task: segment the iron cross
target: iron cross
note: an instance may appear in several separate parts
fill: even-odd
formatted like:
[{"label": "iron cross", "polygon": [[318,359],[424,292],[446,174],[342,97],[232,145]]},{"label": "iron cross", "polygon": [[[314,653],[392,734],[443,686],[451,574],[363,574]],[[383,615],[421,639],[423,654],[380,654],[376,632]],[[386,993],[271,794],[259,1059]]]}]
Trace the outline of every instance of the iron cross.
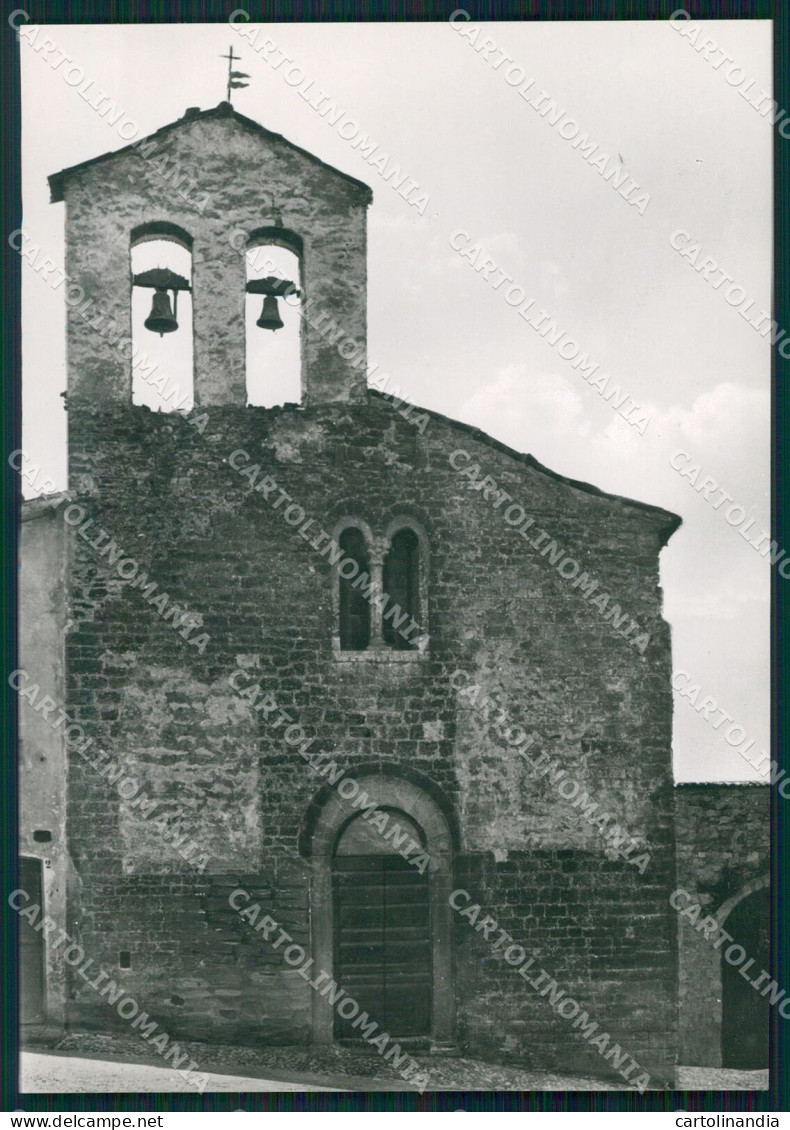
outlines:
[{"label": "iron cross", "polygon": [[238,80],[249,78],[249,75],[232,69],[234,61],[239,62],[242,57],[234,55],[232,45],[230,45],[228,54],[220,57],[228,60],[228,74],[226,100],[231,103],[231,90],[237,88],[248,87],[249,83]]}]

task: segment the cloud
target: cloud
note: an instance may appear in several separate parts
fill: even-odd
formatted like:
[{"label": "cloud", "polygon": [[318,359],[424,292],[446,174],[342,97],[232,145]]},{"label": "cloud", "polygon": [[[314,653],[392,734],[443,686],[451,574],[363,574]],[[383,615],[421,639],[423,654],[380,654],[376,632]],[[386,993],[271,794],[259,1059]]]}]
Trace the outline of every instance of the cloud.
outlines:
[{"label": "cloud", "polygon": [[[515,231],[506,231],[480,236],[470,231],[468,240],[459,241],[462,251],[480,248],[480,263],[488,256],[495,260],[497,267],[518,279],[519,275],[524,269],[524,258],[520,236]],[[449,268],[453,270],[463,269],[474,275],[474,266],[447,243],[445,254],[432,257],[428,264],[428,269],[434,273],[440,273]],[[480,280],[484,281],[481,273]],[[496,281],[492,274],[492,280]]]},{"label": "cloud", "polygon": [[562,374],[547,372],[530,373],[525,364],[509,364],[501,370],[492,382],[479,388],[459,409],[460,418],[494,435],[519,451],[532,454],[541,461],[556,462],[557,449],[567,444],[569,438],[576,440],[590,437],[593,428],[590,420],[586,419],[582,395],[574,386],[574,381]]},{"label": "cloud", "polygon": [[770,395],[767,389],[759,389],[725,381],[696,397],[690,406],[676,404],[654,412],[654,430],[657,437],[668,437],[675,433],[677,437],[695,443],[701,452],[713,455],[730,453],[730,444],[742,445],[752,440],[765,444],[767,423],[770,418]]},{"label": "cloud", "polygon": [[743,441],[745,427],[751,429],[754,425],[763,426],[768,418],[770,411],[770,397],[768,391],[741,387],[726,381],[696,398],[690,411],[681,416],[680,427],[685,436],[705,447],[720,447],[732,440]]},{"label": "cloud", "polygon": [[607,489],[618,490],[611,482],[611,473],[629,484],[629,493],[641,499],[689,511],[701,506],[712,511],[712,506],[670,467],[669,460],[674,452],[682,449],[701,468],[700,479],[709,476],[761,521],[768,521],[768,495],[770,396],[767,391],[724,381],[709,391],[696,396],[690,404],[676,403],[662,408],[645,404],[650,421],[644,436],[615,413],[603,429],[592,436],[595,454],[595,466]]},{"label": "cloud", "polygon": [[644,436],[600,398],[575,374],[547,371],[531,372],[525,363],[505,365],[462,404],[458,415],[518,450],[530,453],[555,471],[617,493],[682,513],[688,527],[738,559],[746,543],[715,508],[670,466],[670,457],[681,448],[701,467],[700,480],[709,475],[761,524],[768,522],[770,396],[768,392],[727,380],[687,402],[664,406],[644,405],[651,419]]}]

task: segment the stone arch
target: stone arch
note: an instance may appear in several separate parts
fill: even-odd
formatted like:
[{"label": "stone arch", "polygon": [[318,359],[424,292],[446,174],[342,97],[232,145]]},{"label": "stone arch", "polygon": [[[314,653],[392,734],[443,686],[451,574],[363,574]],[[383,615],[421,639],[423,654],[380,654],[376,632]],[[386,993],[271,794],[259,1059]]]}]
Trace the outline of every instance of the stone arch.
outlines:
[{"label": "stone arch", "polygon": [[414,531],[420,540],[426,546],[426,552],[428,551],[429,541],[427,533],[423,524],[406,509],[399,509],[396,515],[388,521],[384,531],[384,536],[386,540],[390,540],[398,531],[404,528],[408,528]]},{"label": "stone arch", "polygon": [[246,249],[249,250],[267,244],[277,246],[290,251],[301,259],[304,250],[303,239],[295,232],[281,226],[264,226],[253,230],[248,235],[246,241]]},{"label": "stone arch", "polygon": [[168,240],[177,244],[189,252],[193,249],[193,237],[186,229],[169,221],[150,221],[134,227],[130,234],[130,243],[133,248],[143,242]]},{"label": "stone arch", "polygon": [[441,540],[437,530],[435,522],[431,514],[411,498],[407,497],[401,501],[397,500],[388,504],[382,509],[381,518],[383,524],[387,531],[397,528],[398,523],[404,520],[411,524],[415,524],[422,533],[427,541],[435,543]]},{"label": "stone arch", "polygon": [[[750,982],[769,970],[769,953],[770,909],[767,904],[769,876],[765,875],[749,882],[721,905],[715,916],[719,925],[724,927],[726,922],[733,937],[732,943],[727,942],[718,949],[718,980],[721,1011],[720,1041],[722,1066],[736,1068],[768,1068],[768,1036],[770,1017],[768,1002]],[[726,954],[730,945],[745,952],[745,957],[733,967],[727,960]]]},{"label": "stone arch", "polygon": [[[400,766],[394,762],[384,761],[365,761],[354,768],[354,778],[360,781],[369,776],[381,777],[390,780],[402,780],[412,784],[418,791],[427,795],[439,809],[449,830],[451,841],[451,852],[453,856],[461,852],[461,832],[455,812],[441,789],[427,776],[410,766]],[[302,858],[309,859],[312,855],[314,835],[326,804],[332,795],[332,786],[326,782],[314,795],[309,805],[299,834],[298,849]]]},{"label": "stone arch", "polygon": [[722,971],[724,944],[715,948],[716,935],[711,933],[710,941],[696,926],[708,913],[718,926],[726,928],[726,920],[735,907],[750,894],[769,887],[769,875],[762,875],[749,881],[719,904],[715,911],[709,909],[704,891],[691,891],[688,905],[703,904],[696,923],[692,923],[682,916],[678,918],[681,971],[680,1032],[680,1061],[690,1066],[722,1067],[722,1032],[723,1012]]},{"label": "stone arch", "polygon": [[341,533],[348,527],[355,527],[360,529],[364,536],[369,551],[374,543],[374,536],[369,524],[355,512],[350,511],[342,514],[334,523],[331,532],[331,539],[337,541]]},{"label": "stone arch", "polygon": [[[400,810],[420,827],[425,837],[425,848],[430,858],[428,866],[433,968],[433,1005],[430,1036],[434,1048],[445,1048],[453,1045],[455,1025],[455,999],[452,940],[452,915],[449,898],[452,891],[453,847],[450,825],[437,801],[412,781],[395,775],[371,774],[354,778],[355,790],[344,798],[334,789],[314,816],[309,843],[312,871],[312,954],[316,970],[332,976],[334,967],[333,944],[332,859],[336,842],[351,817],[372,801],[379,807]],[[328,999],[315,991],[312,1004],[312,1022],[313,1042],[326,1044],[333,1042],[333,1009]]]},{"label": "stone arch", "polygon": [[[180,225],[163,220],[153,220],[135,226],[130,232],[129,251],[129,302],[131,393],[133,405],[170,413],[193,409],[195,397],[194,372],[195,352],[193,306],[194,241],[192,235]],[[161,332],[148,320],[153,316],[170,327]],[[162,268],[170,274],[170,285],[163,285],[167,276],[161,276]],[[126,346],[118,342],[116,348],[125,352]],[[132,359],[143,357],[143,364]]]},{"label": "stone arch", "polygon": [[723,926],[728,916],[735,907],[740,902],[749,895],[755,892],[770,887],[770,875],[766,874],[752,880],[746,884],[734,895],[723,902],[714,916],[719,926]]}]

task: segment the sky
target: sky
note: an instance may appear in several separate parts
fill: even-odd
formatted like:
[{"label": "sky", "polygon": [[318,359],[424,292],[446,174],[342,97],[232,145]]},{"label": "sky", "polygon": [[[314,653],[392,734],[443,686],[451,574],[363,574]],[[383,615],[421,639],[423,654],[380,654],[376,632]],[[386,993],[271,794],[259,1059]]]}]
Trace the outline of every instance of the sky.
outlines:
[{"label": "sky", "polygon": [[[755,519],[751,537],[770,526],[770,344],[670,245],[670,235],[680,229],[735,280],[759,309],[770,309],[772,126],[667,22],[492,23],[485,32],[545,92],[636,181],[649,200],[639,208],[628,203],[558,130],[532,108],[493,66],[448,24],[276,24],[264,30],[384,153],[419,186],[424,203],[414,207],[322,116],[246,41],[225,25],[50,26],[48,35],[139,127],[140,138],[182,116],[187,107],[211,108],[225,98],[226,53],[231,42],[251,85],[232,94],[235,109],[371,186],[368,258],[368,358],[415,403],[476,426],[563,475],[679,513],[684,523],[660,555],[665,617],[672,627],[674,670],[688,672],[678,685],[698,685],[756,741],[752,751],[769,748],[769,564],[725,518],[668,461],[680,449],[724,490]],[[125,145],[116,130],[22,40],[24,228],[33,242],[62,264],[64,204],[50,205],[47,175]],[[23,271],[23,441],[25,453],[60,486],[66,487],[64,296],[28,267]],[[643,434],[630,425],[448,243],[460,228],[479,244],[650,417]],[[675,700],[674,759],[676,780],[757,780],[759,776],[703,715],[680,696]],[[771,89],[771,24],[767,21],[714,21],[703,29],[765,92]]]}]

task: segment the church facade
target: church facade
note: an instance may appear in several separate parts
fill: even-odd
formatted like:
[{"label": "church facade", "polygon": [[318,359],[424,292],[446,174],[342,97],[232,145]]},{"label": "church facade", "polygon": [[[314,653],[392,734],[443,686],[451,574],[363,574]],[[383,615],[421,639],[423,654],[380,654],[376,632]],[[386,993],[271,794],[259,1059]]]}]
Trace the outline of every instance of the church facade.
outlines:
[{"label": "church facade", "polygon": [[[46,688],[76,730],[53,729],[32,690],[22,703],[24,879],[102,977],[97,984],[52,947],[46,930],[26,933],[30,1022],[143,1029],[151,1019],[178,1038],[293,1044],[359,1041],[375,1030],[416,1051],[483,1056],[654,1087],[671,1085],[679,1051],[679,979],[677,804],[672,765],[671,633],[662,616],[658,558],[680,520],[668,512],[565,478],[475,429],[368,388],[365,359],[367,187],[223,105],[194,112],[142,142],[54,175],[52,200],[66,202],[67,277],[82,293],[67,298],[69,493],[27,503],[23,531],[23,636],[19,689]],[[165,328],[172,309],[161,296],[187,283],[192,303],[194,408],[158,413],[132,402],[133,375],[146,362],[132,342],[130,251],[150,240],[169,241],[191,255],[190,278],[160,277],[154,309]],[[302,402],[270,409],[248,406],[245,366],[246,251],[269,246],[288,249],[299,262]],[[211,208],[197,209],[163,184],[158,160],[198,168]],[[764,843],[742,877],[752,894],[768,863]],[[768,790],[751,791],[757,829]],[[686,1023],[684,1054],[694,1059],[695,1028]],[[128,1020],[111,1002],[133,1000]],[[274,318],[269,282],[263,316]]]}]

